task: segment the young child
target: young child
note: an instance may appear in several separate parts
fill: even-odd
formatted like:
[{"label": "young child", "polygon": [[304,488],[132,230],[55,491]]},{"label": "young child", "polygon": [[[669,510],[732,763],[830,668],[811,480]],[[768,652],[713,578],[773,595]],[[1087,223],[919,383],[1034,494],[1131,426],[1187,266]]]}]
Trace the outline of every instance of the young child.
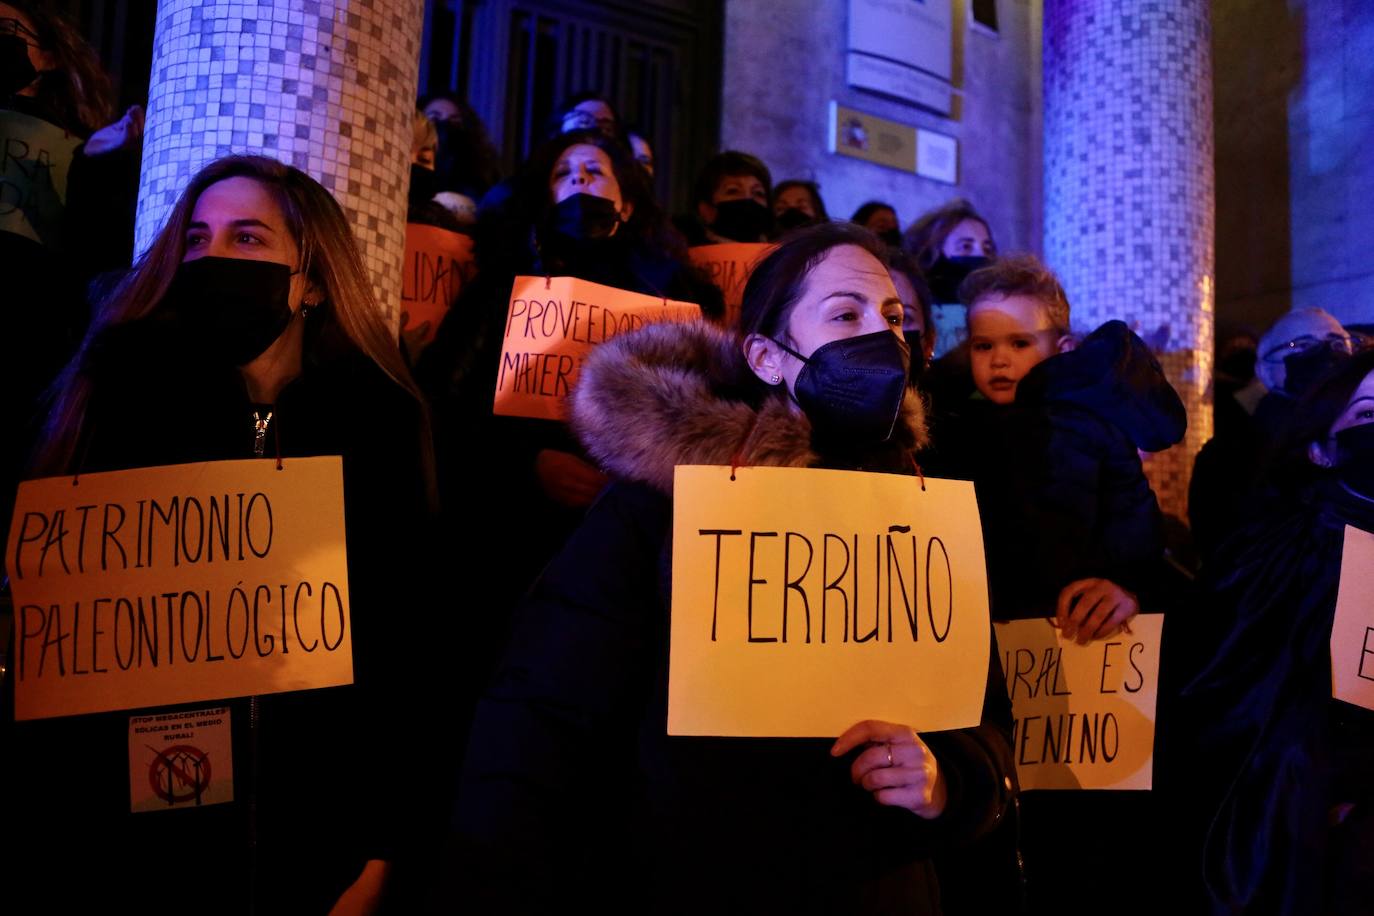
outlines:
[{"label": "young child", "polygon": [[[1065,635],[1084,643],[1112,635],[1140,610],[1139,593],[1163,563],[1161,515],[1136,450],[1157,451],[1180,440],[1187,424],[1183,405],[1143,342],[1120,321],[1109,321],[1075,346],[1069,331],[1069,302],[1053,273],[1035,257],[1023,256],[1002,259],[969,275],[959,290],[967,309],[971,371],[976,393],[953,410],[934,431],[939,460],[925,465],[933,473],[974,479],[983,527],[993,619],[1055,617]],[[1020,802],[1021,840],[1031,912],[1059,910],[1065,901],[1088,900],[1116,873],[1109,853],[1081,843],[1094,823],[1108,831],[1098,836],[1118,854],[1141,842],[1116,833],[1148,816],[1132,807],[1136,800],[1103,797],[1103,793],[1033,793]],[[997,842],[1014,846],[1014,838],[991,839],[984,855],[998,856]]]},{"label": "young child", "polygon": [[1145,584],[1162,555],[1161,516],[1136,450],[1158,451],[1180,440],[1187,425],[1184,408],[1145,344],[1120,321],[1107,322],[1076,346],[1069,330],[1069,302],[1053,273],[1033,256],[1005,258],[970,275],[959,291],[967,307],[971,371],[976,393],[944,426],[949,442],[936,444],[941,451],[940,472],[973,479],[979,490],[995,619],[1055,616],[1067,634],[1084,642],[1113,633],[1140,609],[1134,593]]}]

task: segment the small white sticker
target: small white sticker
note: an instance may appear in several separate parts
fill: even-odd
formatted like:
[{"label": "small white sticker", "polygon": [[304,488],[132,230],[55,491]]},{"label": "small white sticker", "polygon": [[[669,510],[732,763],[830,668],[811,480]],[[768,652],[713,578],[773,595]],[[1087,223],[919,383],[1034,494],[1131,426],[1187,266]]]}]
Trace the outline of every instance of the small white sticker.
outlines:
[{"label": "small white sticker", "polygon": [[129,767],[132,813],[220,804],[233,801],[233,781],[231,715],[227,706],[197,710],[129,717]]}]

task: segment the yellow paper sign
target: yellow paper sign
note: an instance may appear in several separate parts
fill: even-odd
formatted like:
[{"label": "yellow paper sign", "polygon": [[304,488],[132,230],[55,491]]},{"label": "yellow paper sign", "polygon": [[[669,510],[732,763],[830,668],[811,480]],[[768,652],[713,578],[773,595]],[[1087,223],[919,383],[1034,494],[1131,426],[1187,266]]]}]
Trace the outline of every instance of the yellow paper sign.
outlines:
[{"label": "yellow paper sign", "polygon": [[1100,789],[1143,790],[1151,788],[1155,715],[1163,615],[1142,613],[1130,622],[1130,631],[1083,646],[1060,637],[1060,633],[1046,618],[996,623],[996,635],[1015,719],[1012,748],[1022,789]]},{"label": "yellow paper sign", "polygon": [[1348,525],[1345,532],[1339,588],[1330,643],[1334,698],[1374,710],[1374,534]]},{"label": "yellow paper sign", "polygon": [[740,468],[732,475],[729,467],[679,466],[675,473],[671,642],[668,734],[773,737],[834,737],[862,719],[879,719],[933,731],[979,724],[987,680],[990,626],[982,536],[972,483],[926,478],[924,491],[916,477],[820,469]]},{"label": "yellow paper sign", "polygon": [[407,223],[406,228],[406,242],[402,280],[402,329],[413,356],[433,339],[434,333],[465,285],[477,273],[472,238],[464,234],[429,225]]},{"label": "yellow paper sign", "polygon": [[724,324],[729,328],[738,324],[744,289],[750,274],[754,268],[776,246],[766,243],[723,243],[690,247],[689,252],[690,261],[705,273],[707,277],[723,294],[726,315]]},{"label": "yellow paper sign", "polygon": [[16,719],[30,719],[290,691],[352,683],[352,664],[341,458],[321,457],[288,459],[279,471],[271,459],[210,462],[37,480],[20,484],[6,557],[14,597],[15,635],[12,653]]},{"label": "yellow paper sign", "polygon": [[577,381],[582,364],[593,347],[616,336],[654,322],[699,320],[702,312],[697,304],[644,295],[569,277],[518,277],[513,284],[500,360],[493,411],[498,415],[560,420],[564,418],[566,398]]}]

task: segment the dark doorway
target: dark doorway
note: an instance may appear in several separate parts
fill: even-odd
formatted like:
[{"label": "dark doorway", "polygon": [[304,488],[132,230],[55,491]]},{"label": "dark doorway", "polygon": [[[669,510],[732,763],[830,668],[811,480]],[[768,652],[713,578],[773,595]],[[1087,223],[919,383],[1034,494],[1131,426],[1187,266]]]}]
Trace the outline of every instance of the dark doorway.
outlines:
[{"label": "dark doorway", "polygon": [[722,0],[642,0],[638,4],[589,0],[429,0],[419,75],[421,92],[450,90],[466,96],[483,120],[510,171],[544,138],[555,105],[578,91],[596,91],[612,100],[631,129],[647,138],[656,153],[656,192],[670,209],[681,210],[687,207],[691,177],[704,160],[716,151],[719,134],[722,27]]}]

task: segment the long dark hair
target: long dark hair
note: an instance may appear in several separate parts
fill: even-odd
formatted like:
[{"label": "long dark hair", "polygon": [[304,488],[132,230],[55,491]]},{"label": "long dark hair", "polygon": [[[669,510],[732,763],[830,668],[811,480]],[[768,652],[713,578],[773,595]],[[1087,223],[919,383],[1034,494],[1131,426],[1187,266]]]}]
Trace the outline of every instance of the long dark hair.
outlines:
[{"label": "long dark hair", "polygon": [[533,153],[519,176],[514,203],[514,216],[524,227],[532,228],[541,224],[553,208],[549,182],[554,166],[565,151],[574,145],[591,145],[603,151],[609,159],[624,201],[633,205],[632,213],[620,230],[631,243],[664,251],[680,260],[686,256],[680,236],[669,227],[662,210],[655,199],[647,174],[625,146],[595,130],[580,130],[558,135],[547,142]]},{"label": "long dark hair", "polygon": [[52,55],[54,67],[39,76],[35,100],[56,117],[64,129],[86,136],[112,122],[115,115],[114,94],[111,82],[94,50],[72,23],[49,3],[41,3],[34,0],[7,0],[33,27],[42,49]]},{"label": "long dark hair", "polygon": [[905,232],[903,238],[903,248],[916,259],[919,266],[924,270],[928,269],[939,259],[945,241],[949,235],[961,222],[971,219],[983,224],[991,237],[991,228],[987,221],[967,200],[957,198],[922,215]]},{"label": "long dark hair", "polygon": [[[54,384],[55,396],[34,466],[38,474],[61,474],[74,468],[93,381],[82,371],[92,343],[105,329],[149,316],[162,302],[185,255],[187,230],[197,202],[207,188],[229,178],[246,177],[258,182],[276,199],[301,255],[301,269],[325,294],[324,306],[317,311],[322,341],[343,341],[361,351],[391,379],[423,405],[423,399],[400,352],[395,337],[386,324],[345,214],[332,196],[306,173],[273,159],[257,156],[231,156],[212,162],[193,177],[150,247],[97,310],[81,347]],[[432,495],[432,463],[426,418],[422,451]]]}]

